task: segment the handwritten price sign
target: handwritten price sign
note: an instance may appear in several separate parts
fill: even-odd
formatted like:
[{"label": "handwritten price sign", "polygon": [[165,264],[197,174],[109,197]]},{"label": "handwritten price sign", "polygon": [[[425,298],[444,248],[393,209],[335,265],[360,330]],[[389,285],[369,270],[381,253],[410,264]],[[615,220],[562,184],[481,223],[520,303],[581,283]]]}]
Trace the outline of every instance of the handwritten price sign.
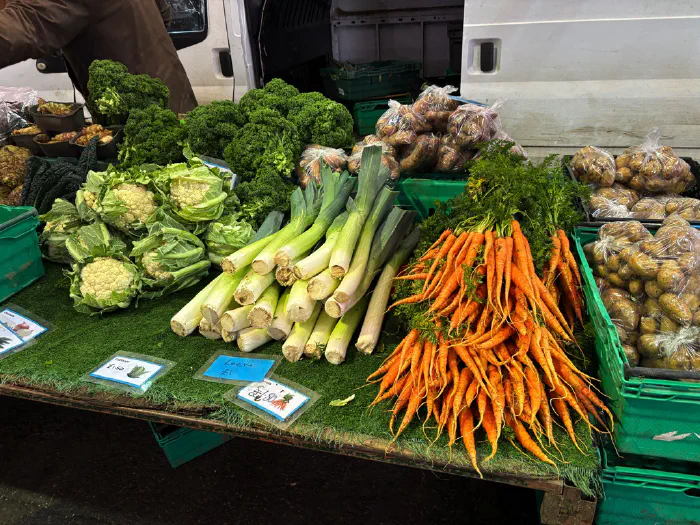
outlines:
[{"label": "handwritten price sign", "polygon": [[263,359],[240,357],[225,355],[219,355],[202,374],[204,379],[212,379],[249,382],[260,381],[266,377],[275,363],[274,359]]}]

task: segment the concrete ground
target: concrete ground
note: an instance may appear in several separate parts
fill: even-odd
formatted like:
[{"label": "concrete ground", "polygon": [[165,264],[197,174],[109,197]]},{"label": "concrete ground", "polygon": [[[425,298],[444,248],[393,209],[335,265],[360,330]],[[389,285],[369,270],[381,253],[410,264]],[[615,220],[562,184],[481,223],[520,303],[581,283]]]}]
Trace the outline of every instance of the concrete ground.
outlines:
[{"label": "concrete ground", "polygon": [[242,524],[291,525],[312,523],[343,524],[514,524],[525,525],[537,522],[534,491],[486,482],[237,438],[174,470],[170,465],[146,422],[0,397],[0,524],[5,525],[200,524]]}]

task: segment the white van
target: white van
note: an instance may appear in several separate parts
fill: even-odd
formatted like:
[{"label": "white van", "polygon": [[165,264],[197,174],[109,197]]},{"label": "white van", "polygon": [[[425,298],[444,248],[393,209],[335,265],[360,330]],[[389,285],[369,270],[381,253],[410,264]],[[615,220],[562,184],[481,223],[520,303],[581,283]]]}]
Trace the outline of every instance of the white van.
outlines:
[{"label": "white van", "polygon": [[[662,141],[675,147],[684,155],[692,155],[700,145],[700,59],[696,51],[700,46],[700,4],[689,0],[659,0],[655,2],[588,0],[581,2],[502,0],[331,0],[171,0],[175,19],[170,31],[200,104],[216,99],[239,99],[246,91],[278,76],[306,91],[322,89],[318,71],[330,58],[358,63],[389,59],[421,61],[423,78],[443,77],[447,68],[461,70],[461,96],[489,103],[502,98],[507,99],[502,114],[506,130],[529,150],[536,148],[552,152],[568,152],[590,143],[617,150],[640,142],[650,127],[661,127]],[[71,99],[74,92],[66,74],[52,72],[56,61],[29,61],[0,71],[0,85],[33,86],[47,99]]]}]

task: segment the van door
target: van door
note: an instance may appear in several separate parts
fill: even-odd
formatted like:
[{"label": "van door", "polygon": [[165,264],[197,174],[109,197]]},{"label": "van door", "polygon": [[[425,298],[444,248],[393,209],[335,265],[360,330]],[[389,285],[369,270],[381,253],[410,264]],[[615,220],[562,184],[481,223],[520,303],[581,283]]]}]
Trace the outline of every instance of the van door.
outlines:
[{"label": "van door", "polygon": [[[239,10],[237,0],[168,0],[171,5],[173,18],[169,32],[192,85],[199,104],[204,104],[216,99],[233,99],[235,86],[235,99],[239,98],[249,89],[245,61],[242,53],[240,30],[237,35],[235,29],[240,26],[239,16],[243,11]],[[39,60],[28,60],[3,69],[0,73],[0,85],[11,86],[28,86],[37,90],[40,96],[48,100],[82,100],[80,93],[75,91],[59,57],[49,57]],[[235,51],[230,53],[229,38]]]}]

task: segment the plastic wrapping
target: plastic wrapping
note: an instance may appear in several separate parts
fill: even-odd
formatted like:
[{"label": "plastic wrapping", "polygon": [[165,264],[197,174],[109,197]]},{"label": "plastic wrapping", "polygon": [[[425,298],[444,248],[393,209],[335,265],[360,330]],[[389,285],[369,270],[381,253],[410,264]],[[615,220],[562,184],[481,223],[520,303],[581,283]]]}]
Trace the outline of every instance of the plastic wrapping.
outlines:
[{"label": "plastic wrapping", "polygon": [[454,138],[456,143],[461,146],[475,146],[480,143],[486,142],[495,138],[502,127],[500,121],[499,112],[504,102],[499,100],[490,107],[485,107],[469,103],[459,106],[450,116],[448,120],[448,131]]},{"label": "plastic wrapping", "polygon": [[348,171],[354,175],[360,170],[362,153],[365,146],[370,145],[381,145],[383,153],[381,159],[382,164],[386,166],[390,171],[390,176],[392,180],[398,179],[400,175],[400,171],[399,164],[395,157],[396,153],[396,149],[392,146],[384,142],[374,135],[368,135],[363,141],[356,143],[348,160]]},{"label": "plastic wrapping", "polygon": [[440,143],[440,139],[432,133],[417,135],[415,140],[410,144],[401,148],[401,152],[399,158],[399,167],[401,172],[411,173],[412,172],[430,172],[435,168],[438,157],[438,150]]},{"label": "plastic wrapping", "polygon": [[167,373],[175,366],[175,362],[161,358],[125,351],[114,354],[105,360],[93,370],[81,378],[84,381],[95,383],[107,387],[130,392],[138,395],[147,391],[155,381]]},{"label": "plastic wrapping", "polygon": [[245,385],[253,381],[260,381],[272,374],[282,360],[281,356],[237,352],[229,350],[221,350],[213,354],[201,368],[192,377],[199,380],[229,384]]},{"label": "plastic wrapping", "polygon": [[412,105],[403,105],[393,99],[388,102],[389,108],[378,120],[376,126],[376,135],[389,145],[404,145],[413,143],[419,134],[430,130],[431,126],[423,117],[414,111]]},{"label": "plastic wrapping", "polygon": [[631,209],[630,217],[637,219],[659,220],[663,220],[666,216],[665,208],[668,198],[656,197],[647,197],[638,201]]},{"label": "plastic wrapping", "polygon": [[475,156],[478,150],[470,149],[462,147],[456,144],[454,137],[450,134],[444,134],[440,139],[440,143],[438,148],[436,170],[442,172],[460,172],[465,171],[465,164]]},{"label": "plastic wrapping", "polygon": [[321,185],[321,162],[325,162],[333,171],[339,173],[343,171],[347,165],[348,157],[342,149],[336,149],[313,144],[306,147],[306,149],[302,152],[300,160],[296,166],[296,171],[302,188],[305,188],[312,179],[316,181],[317,184]]},{"label": "plastic wrapping", "polygon": [[575,175],[579,181],[603,187],[609,187],[613,185],[616,180],[616,169],[614,157],[609,153],[595,146],[586,146],[578,151],[572,158],[570,165]]},{"label": "plastic wrapping", "polygon": [[660,133],[658,128],[653,128],[646,137],[642,145],[626,149],[615,161],[617,170],[620,171],[624,168],[629,169],[629,186],[635,190],[653,193],[674,193],[679,194],[692,187],[695,182],[694,177],[690,170],[690,166],[676,155],[671,147],[659,145]]},{"label": "plastic wrapping", "polygon": [[451,98],[450,94],[459,90],[454,87],[449,85],[444,87],[434,86],[427,87],[417,98],[413,105],[413,109],[417,114],[422,116],[432,127],[433,131],[440,132],[446,132],[447,130],[449,116],[460,105],[459,101]]},{"label": "plastic wrapping", "polygon": [[592,216],[598,218],[628,218],[632,216],[630,209],[641,199],[639,193],[615,182],[611,187],[599,187],[593,191],[589,202]]},{"label": "plastic wrapping", "polygon": [[28,127],[30,124],[30,110],[39,103],[38,92],[28,87],[8,87],[0,86],[0,146],[9,137],[13,130]]},{"label": "plastic wrapping", "polygon": [[54,330],[54,326],[49,322],[18,306],[10,303],[5,303],[0,309],[0,338],[4,341],[0,348],[0,360],[1,360],[32,345],[36,342],[37,338]]},{"label": "plastic wrapping", "polygon": [[689,221],[692,220],[700,220],[700,199],[688,198],[674,196],[670,196],[665,204],[665,211],[666,215],[678,214],[682,218]]}]

